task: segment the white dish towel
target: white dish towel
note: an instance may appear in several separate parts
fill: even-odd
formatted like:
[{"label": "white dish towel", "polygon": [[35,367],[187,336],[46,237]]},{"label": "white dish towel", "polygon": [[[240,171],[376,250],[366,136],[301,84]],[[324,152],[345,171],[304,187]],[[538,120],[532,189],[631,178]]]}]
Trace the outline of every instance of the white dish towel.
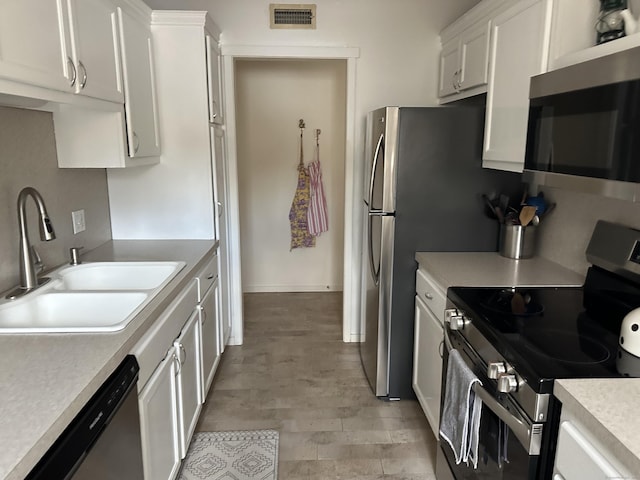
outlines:
[{"label": "white dish towel", "polygon": [[440,434],[453,450],[457,465],[464,461],[467,465],[472,464],[474,469],[477,468],[479,431],[482,406],[482,401],[474,392],[473,387],[474,383],[483,384],[466,364],[457,350],[452,349],[449,353],[446,378],[445,397],[440,426]]}]

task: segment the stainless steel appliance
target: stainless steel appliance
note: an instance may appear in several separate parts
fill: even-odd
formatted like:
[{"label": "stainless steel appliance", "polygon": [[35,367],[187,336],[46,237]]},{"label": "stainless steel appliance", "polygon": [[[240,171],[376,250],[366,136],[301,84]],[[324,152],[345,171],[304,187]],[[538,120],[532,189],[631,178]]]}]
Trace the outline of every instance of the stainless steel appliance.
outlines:
[{"label": "stainless steel appliance", "polygon": [[438,480],[491,478],[496,479],[550,479],[552,474],[561,404],[553,395],[553,380],[560,378],[611,377],[625,376],[627,372],[620,369],[617,360],[620,356],[618,337],[622,321],[626,314],[640,306],[640,231],[601,221],[596,226],[587,250],[587,259],[592,263],[583,287],[495,288],[449,288],[445,330],[445,367],[452,347],[457,350],[483,384],[473,389],[483,402],[479,435],[478,470],[463,464],[456,465],[451,449],[441,440],[437,458],[436,476]]},{"label": "stainless steel appliance", "polygon": [[636,200],[640,194],[640,163],[636,161],[640,153],[640,139],[637,134],[640,128],[640,46],[631,49],[538,75],[531,78],[530,97],[530,112],[525,163],[525,178],[531,183],[565,188],[629,200]]},{"label": "stainless steel appliance", "polygon": [[369,113],[367,120],[364,214],[365,218],[362,265],[362,324],[365,328],[365,339],[360,345],[362,365],[376,396],[390,398],[410,398],[414,396],[411,385],[413,345],[416,251],[497,251],[498,226],[495,221],[484,216],[482,195],[517,190],[520,186],[520,176],[513,173],[482,169],[480,158],[483,128],[483,109],[467,107],[403,108],[387,107]]},{"label": "stainless steel appliance", "polygon": [[136,388],[139,366],[134,356],[129,355],[99,389],[26,478],[26,480],[49,480],[53,479],[68,480],[143,480],[144,476],[143,469],[138,404]]}]

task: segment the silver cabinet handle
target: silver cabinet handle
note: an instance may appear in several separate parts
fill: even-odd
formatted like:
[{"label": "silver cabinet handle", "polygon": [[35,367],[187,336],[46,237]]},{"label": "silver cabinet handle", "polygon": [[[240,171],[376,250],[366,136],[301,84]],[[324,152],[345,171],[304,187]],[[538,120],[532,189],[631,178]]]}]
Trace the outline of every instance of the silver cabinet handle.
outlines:
[{"label": "silver cabinet handle", "polygon": [[[184,346],[180,343],[178,346],[180,354],[180,361],[183,366],[186,362],[187,358],[186,350]],[[182,360],[182,354],[184,354],[184,360]]]},{"label": "silver cabinet handle", "polygon": [[432,294],[428,292],[424,292],[424,296],[429,300],[433,300],[433,298],[434,298]]},{"label": "silver cabinet handle", "polygon": [[81,61],[78,62],[78,66],[82,71],[82,79],[80,82],[80,89],[84,89],[87,83],[87,71],[85,67]]},{"label": "silver cabinet handle", "polygon": [[201,324],[204,325],[207,319],[207,317],[206,310],[201,306],[199,307],[202,314],[202,319]]},{"label": "silver cabinet handle", "polygon": [[140,141],[138,136],[136,132],[134,130],[133,134],[134,140],[134,154],[138,152],[140,145]]},{"label": "silver cabinet handle", "polygon": [[71,88],[75,85],[77,78],[77,71],[72,59],[68,56],[67,58],[67,62],[69,66],[72,73],[71,78],[69,81]]},{"label": "silver cabinet handle", "polygon": [[212,113],[211,115],[212,119],[216,119],[218,115],[218,106],[216,101],[212,100]]},{"label": "silver cabinet handle", "polygon": [[444,340],[440,342],[438,350],[440,358],[443,358],[444,350]]},{"label": "silver cabinet handle", "polygon": [[179,359],[175,352],[172,356],[174,363],[176,363],[176,369],[175,376],[176,376],[180,373],[181,369],[181,364]]}]

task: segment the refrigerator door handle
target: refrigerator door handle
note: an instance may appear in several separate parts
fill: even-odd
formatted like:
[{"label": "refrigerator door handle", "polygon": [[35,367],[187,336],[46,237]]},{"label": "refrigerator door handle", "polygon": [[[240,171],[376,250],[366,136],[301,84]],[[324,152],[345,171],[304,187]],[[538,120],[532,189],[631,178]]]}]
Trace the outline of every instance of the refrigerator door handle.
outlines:
[{"label": "refrigerator door handle", "polygon": [[370,208],[373,207],[373,198],[374,182],[377,165],[379,154],[381,149],[384,149],[383,141],[384,139],[384,133],[382,133],[378,140],[373,158],[372,168],[371,172],[369,188],[368,204]]},{"label": "refrigerator door handle", "polygon": [[393,212],[388,212],[381,210],[370,210],[369,209],[368,214],[370,217],[377,216],[395,216],[395,213]]},{"label": "refrigerator door handle", "polygon": [[379,283],[379,270],[376,270],[373,253],[373,248],[372,227],[373,217],[370,213],[368,223],[368,242],[369,264],[370,270],[376,287]]}]

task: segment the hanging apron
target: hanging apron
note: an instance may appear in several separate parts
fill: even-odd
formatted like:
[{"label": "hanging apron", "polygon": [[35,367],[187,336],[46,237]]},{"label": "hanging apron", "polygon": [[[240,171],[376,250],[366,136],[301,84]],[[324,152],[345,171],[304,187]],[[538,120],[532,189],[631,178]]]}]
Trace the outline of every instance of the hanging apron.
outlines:
[{"label": "hanging apron", "polygon": [[290,225],[291,229],[291,242],[290,249],[305,247],[315,247],[315,237],[309,233],[308,226],[308,212],[310,200],[310,182],[309,173],[304,166],[302,140],[302,135],[301,133],[300,156],[300,161],[298,165],[298,179],[297,186],[289,214]]},{"label": "hanging apron", "polygon": [[328,213],[326,199],[323,186],[322,175],[319,156],[319,143],[316,147],[315,161],[308,165],[308,169],[310,180],[310,202],[308,212],[308,230],[311,235],[316,236],[328,230]]}]

